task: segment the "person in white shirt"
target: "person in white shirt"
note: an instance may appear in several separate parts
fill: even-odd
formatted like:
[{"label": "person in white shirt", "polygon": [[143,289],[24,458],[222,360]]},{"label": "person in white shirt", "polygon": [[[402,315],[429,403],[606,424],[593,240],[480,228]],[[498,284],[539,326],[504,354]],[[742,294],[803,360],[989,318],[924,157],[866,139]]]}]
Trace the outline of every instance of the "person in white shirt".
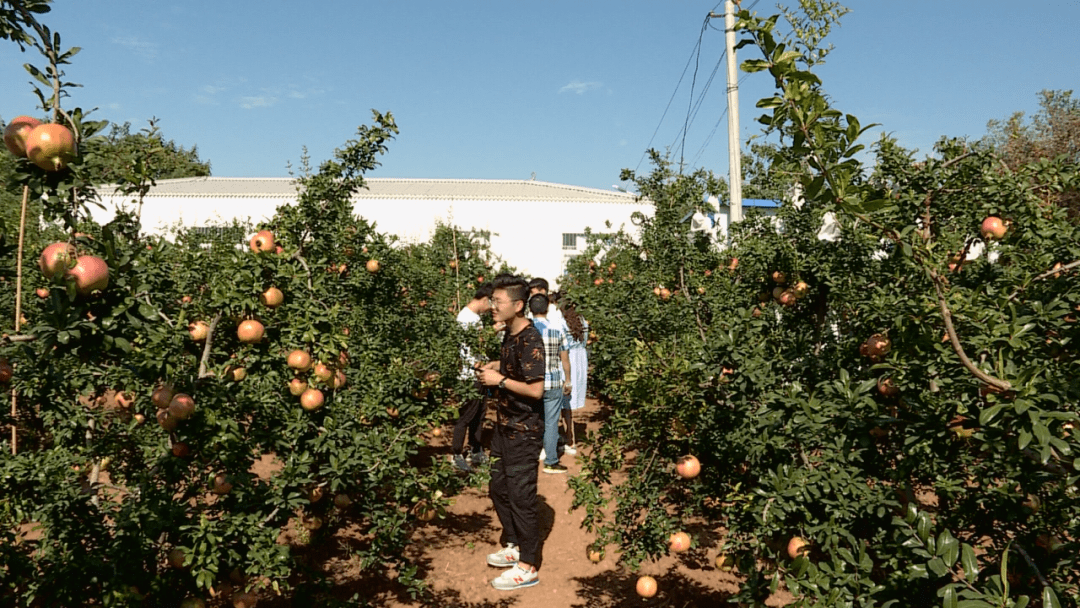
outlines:
[{"label": "person in white shirt", "polygon": [[[459,411],[459,417],[454,427],[451,447],[453,465],[463,472],[472,472],[472,466],[482,464],[486,459],[481,442],[481,426],[486,414],[484,394],[485,390],[476,380],[475,371],[479,363],[466,342],[461,347],[462,367],[459,376],[461,380],[474,382],[479,393],[477,397],[464,402]],[[463,330],[478,332],[482,326],[481,314],[490,314],[490,300],[493,290],[492,285],[488,283],[480,286],[475,292],[473,298],[457,315],[457,321]],[[467,436],[471,454],[466,459],[465,450]]]}]

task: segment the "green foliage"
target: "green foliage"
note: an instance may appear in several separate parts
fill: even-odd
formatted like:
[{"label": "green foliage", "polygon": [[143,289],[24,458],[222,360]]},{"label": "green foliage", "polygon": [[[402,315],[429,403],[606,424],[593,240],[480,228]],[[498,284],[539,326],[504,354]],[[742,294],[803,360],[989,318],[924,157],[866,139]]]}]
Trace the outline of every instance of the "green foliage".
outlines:
[{"label": "green foliage", "polygon": [[[632,566],[663,553],[669,533],[681,528],[700,538],[723,537],[714,550],[732,556],[742,581],[735,601],[760,603],[783,586],[801,606],[1023,606],[1034,600],[1047,606],[1080,600],[1075,532],[1080,524],[1076,368],[1079,247],[1076,227],[1052,197],[1078,184],[1077,167],[1059,157],[1007,168],[990,147],[943,138],[929,158],[915,164],[912,154],[886,139],[875,145],[875,166],[861,164],[860,121],[833,108],[815,75],[804,68],[816,62],[811,49],[794,51],[774,33],[777,17],[762,20],[743,11],[739,26],[763,56],[744,62],[744,70],[769,72],[777,84],[777,95],[759,102],[762,123],[781,139],[771,161],[803,190],[799,204],[785,201],[774,218],[752,215],[733,228],[728,249],[718,250],[678,221],[703,198],[704,178],[673,178],[660,162],[650,177],[631,176],[657,208],[653,218],[640,218],[640,231],[604,240],[571,265],[570,294],[599,336],[590,361],[612,416],[595,436],[583,476],[573,481],[576,502],[597,545],[618,544],[622,560]],[[685,481],[672,470],[682,454],[693,454],[703,463],[701,476]],[[981,237],[979,224],[990,215],[1005,219],[1008,231],[1000,241]],[[827,217],[836,220],[840,240],[824,240],[818,235]],[[789,557],[787,543],[795,536],[808,540],[809,552]],[[889,352],[865,351],[874,336],[890,340]]]}]

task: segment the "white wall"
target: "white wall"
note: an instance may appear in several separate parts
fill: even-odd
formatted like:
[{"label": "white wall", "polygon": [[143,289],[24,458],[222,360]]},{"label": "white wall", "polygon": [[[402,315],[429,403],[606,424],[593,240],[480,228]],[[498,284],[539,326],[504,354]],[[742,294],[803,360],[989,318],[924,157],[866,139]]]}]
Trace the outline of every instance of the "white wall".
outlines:
[{"label": "white wall", "polygon": [[[636,210],[652,216],[652,205],[639,203],[555,202],[418,199],[394,199],[359,198],[354,207],[357,215],[375,223],[379,232],[398,235],[401,239],[412,242],[426,241],[433,232],[438,219],[465,229],[483,230],[492,232],[492,251],[527,276],[543,276],[555,287],[562,272],[567,252],[563,248],[563,233],[583,234],[587,228],[599,233],[614,232],[622,228],[633,232],[630,217]],[[294,200],[290,197],[242,196],[159,197],[146,197],[142,212],[143,225],[148,232],[160,233],[178,222],[185,226],[217,225],[235,218],[259,221],[271,217],[278,206]],[[97,221],[106,222],[113,218],[114,200],[106,197],[104,210],[96,209],[92,213]],[[578,240],[578,249],[585,248],[583,239]]]}]

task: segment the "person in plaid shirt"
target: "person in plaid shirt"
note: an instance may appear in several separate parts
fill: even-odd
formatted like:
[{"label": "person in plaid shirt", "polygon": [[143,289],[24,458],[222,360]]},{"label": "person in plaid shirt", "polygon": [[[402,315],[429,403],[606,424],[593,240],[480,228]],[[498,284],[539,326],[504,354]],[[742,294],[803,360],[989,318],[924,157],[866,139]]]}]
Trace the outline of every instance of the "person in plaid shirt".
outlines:
[{"label": "person in plaid shirt", "polygon": [[567,468],[559,463],[558,448],[558,427],[563,403],[570,389],[570,375],[569,344],[566,334],[559,326],[548,321],[547,316],[549,305],[548,297],[544,294],[538,293],[531,296],[529,303],[534,325],[541,334],[545,349],[544,416],[544,448],[540,455],[544,462],[544,472],[550,474],[566,474]]}]

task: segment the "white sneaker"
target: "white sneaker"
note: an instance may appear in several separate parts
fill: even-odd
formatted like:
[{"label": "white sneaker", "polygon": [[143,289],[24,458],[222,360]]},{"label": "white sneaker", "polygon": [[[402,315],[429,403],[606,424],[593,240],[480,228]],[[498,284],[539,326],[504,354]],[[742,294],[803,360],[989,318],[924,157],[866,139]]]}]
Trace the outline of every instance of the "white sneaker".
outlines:
[{"label": "white sneaker", "polygon": [[538,572],[535,570],[528,571],[521,568],[519,564],[514,566],[492,581],[493,587],[500,590],[512,590],[520,588],[529,587],[538,584]]},{"label": "white sneaker", "polygon": [[563,448],[564,454],[571,455],[575,455],[577,454],[577,450],[574,446],[568,445],[564,445]]},{"label": "white sneaker", "polygon": [[546,453],[544,449],[542,449],[539,455],[539,461],[542,462],[547,459],[546,458]]},{"label": "white sneaker", "polygon": [[494,553],[487,555],[487,561],[488,565],[501,568],[505,568],[513,566],[517,564],[520,556],[517,546],[513,544],[508,544],[507,546]]}]

